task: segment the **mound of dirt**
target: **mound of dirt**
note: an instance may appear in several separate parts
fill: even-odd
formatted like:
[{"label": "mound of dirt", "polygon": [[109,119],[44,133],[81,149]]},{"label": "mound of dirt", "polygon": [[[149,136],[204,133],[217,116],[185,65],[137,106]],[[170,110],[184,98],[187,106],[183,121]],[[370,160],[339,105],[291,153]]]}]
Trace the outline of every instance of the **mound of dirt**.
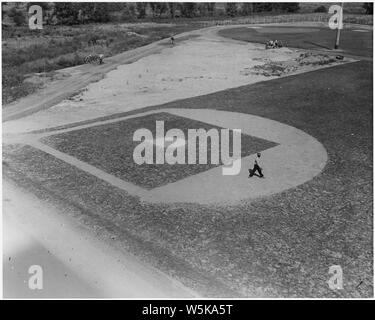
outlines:
[{"label": "mound of dirt", "polygon": [[256,65],[249,69],[248,70],[247,74],[251,74],[262,75],[267,77],[274,76],[280,76],[294,72],[298,70],[302,69],[307,66],[319,66],[326,65],[339,62],[335,57],[325,54],[315,54],[311,52],[307,52],[305,53],[301,53],[300,56],[292,60],[286,61],[276,61],[266,60],[264,64],[260,65]]},{"label": "mound of dirt", "polygon": [[335,57],[330,56],[326,54],[314,54],[310,52],[305,52],[307,53],[302,53],[296,60],[299,64],[300,65],[325,65],[330,63],[337,62],[336,61]]}]

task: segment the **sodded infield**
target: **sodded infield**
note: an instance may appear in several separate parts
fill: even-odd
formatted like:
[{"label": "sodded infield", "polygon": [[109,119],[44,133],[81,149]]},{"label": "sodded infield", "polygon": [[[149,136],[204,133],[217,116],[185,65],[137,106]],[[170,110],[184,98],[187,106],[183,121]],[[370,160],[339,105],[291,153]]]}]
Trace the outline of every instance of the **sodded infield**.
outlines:
[{"label": "sodded infield", "polygon": [[[139,165],[134,162],[133,157],[134,149],[141,143],[133,140],[133,134],[139,129],[149,129],[156,138],[155,125],[156,121],[164,121],[164,132],[176,128],[184,132],[187,139],[189,129],[195,130],[202,129],[208,131],[212,129],[223,129],[206,123],[188,118],[166,113],[155,113],[157,114],[146,115],[110,123],[71,131],[46,137],[43,142],[62,152],[66,153],[103,170],[119,178],[144,188],[149,189],[162,186],[208,170],[220,164],[211,164],[211,140],[207,144],[207,164],[194,163],[189,165],[187,160],[188,150],[188,143],[184,141],[185,147],[185,164],[179,164],[171,165],[167,163],[161,164],[156,164],[156,148],[153,142],[153,164],[145,164]],[[263,139],[242,134],[241,143],[241,156],[245,157],[251,154],[262,151],[275,146],[275,143]],[[229,147],[232,151],[232,136],[229,140]],[[199,142],[196,146],[196,155],[199,155]]]}]

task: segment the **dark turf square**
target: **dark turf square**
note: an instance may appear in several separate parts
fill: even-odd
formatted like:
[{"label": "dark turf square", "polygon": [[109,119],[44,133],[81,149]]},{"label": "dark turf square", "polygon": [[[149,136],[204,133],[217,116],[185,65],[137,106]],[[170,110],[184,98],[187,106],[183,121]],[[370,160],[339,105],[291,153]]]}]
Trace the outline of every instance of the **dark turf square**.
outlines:
[{"label": "dark turf square", "polygon": [[[203,129],[208,130],[212,128],[223,129],[206,123],[166,113],[158,113],[145,116],[123,120],[113,123],[100,125],[49,136],[42,140],[45,144],[94,166],[110,174],[144,188],[149,189],[165,185],[210,169],[218,165],[210,163],[210,143],[208,142],[207,154],[208,164],[144,164],[140,165],[134,163],[133,156],[134,148],[141,142],[133,142],[133,133],[140,128],[146,128],[153,132],[155,140],[155,126],[157,120],[163,120],[165,132],[173,128],[181,129],[184,133],[187,140],[187,129]],[[241,145],[242,157],[274,147],[277,143],[242,134],[241,139]],[[187,163],[187,143],[185,153]],[[155,145],[154,147],[154,163],[155,163]]]}]

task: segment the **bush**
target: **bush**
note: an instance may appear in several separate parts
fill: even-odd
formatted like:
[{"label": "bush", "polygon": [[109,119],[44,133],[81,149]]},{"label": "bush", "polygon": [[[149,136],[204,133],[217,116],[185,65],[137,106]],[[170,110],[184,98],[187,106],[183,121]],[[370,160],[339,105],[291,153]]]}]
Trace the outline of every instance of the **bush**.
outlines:
[{"label": "bush", "polygon": [[179,4],[179,7],[182,17],[189,18],[191,18],[195,16],[197,8],[197,3],[191,2],[183,2]]},{"label": "bush", "polygon": [[124,8],[121,13],[121,21],[134,21],[136,17],[135,13],[135,9],[134,6],[129,6]]},{"label": "bush", "polygon": [[300,8],[299,3],[295,2],[291,2],[289,3],[282,3],[281,6],[283,12],[293,13],[298,12]]},{"label": "bush", "polygon": [[327,8],[323,5],[322,5],[318,7],[313,11],[316,13],[324,13],[328,12]]},{"label": "bush", "polygon": [[138,13],[137,19],[138,17],[138,19],[142,19],[146,17],[146,11],[147,3],[143,2],[136,2],[136,10]]},{"label": "bush", "polygon": [[2,103],[5,104],[9,103],[19,98],[27,95],[36,90],[36,86],[33,84],[24,82],[24,73],[19,67],[13,68],[3,68],[2,83]]},{"label": "bush", "polygon": [[364,10],[365,8],[366,14],[371,14],[372,16],[373,12],[373,3],[371,2],[369,3],[364,3],[363,6]]},{"label": "bush", "polygon": [[225,11],[227,15],[231,17],[235,17],[237,14],[237,4],[235,3],[226,3],[225,7]]},{"label": "bush", "polygon": [[10,10],[9,15],[9,17],[11,17],[16,26],[21,26],[25,24],[25,17],[22,11],[18,10],[14,7]]},{"label": "bush", "polygon": [[55,4],[55,15],[57,20],[59,24],[66,25],[71,25],[76,24],[79,22],[78,17],[78,12],[73,3],[66,3],[58,2],[56,3]]}]

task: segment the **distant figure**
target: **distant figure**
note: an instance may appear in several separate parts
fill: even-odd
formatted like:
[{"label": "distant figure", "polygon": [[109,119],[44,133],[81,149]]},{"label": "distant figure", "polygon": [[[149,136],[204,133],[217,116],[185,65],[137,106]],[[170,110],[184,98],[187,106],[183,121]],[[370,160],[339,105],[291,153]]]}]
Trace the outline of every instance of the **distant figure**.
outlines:
[{"label": "distant figure", "polygon": [[174,42],[175,40],[173,36],[171,36],[170,41],[172,46],[174,46]]},{"label": "distant figure", "polygon": [[249,178],[253,176],[254,175],[256,171],[260,174],[256,176],[262,177],[261,178],[265,176],[262,173],[262,169],[260,165],[261,165],[260,161],[261,153],[257,153],[257,154],[254,160],[254,165],[253,169],[249,169]]},{"label": "distant figure", "polygon": [[102,64],[103,62],[104,56],[105,55],[101,54],[99,56],[99,64]]},{"label": "distant figure", "polygon": [[265,47],[266,49],[270,49],[274,48],[274,42],[272,40],[268,40],[266,43]]}]

